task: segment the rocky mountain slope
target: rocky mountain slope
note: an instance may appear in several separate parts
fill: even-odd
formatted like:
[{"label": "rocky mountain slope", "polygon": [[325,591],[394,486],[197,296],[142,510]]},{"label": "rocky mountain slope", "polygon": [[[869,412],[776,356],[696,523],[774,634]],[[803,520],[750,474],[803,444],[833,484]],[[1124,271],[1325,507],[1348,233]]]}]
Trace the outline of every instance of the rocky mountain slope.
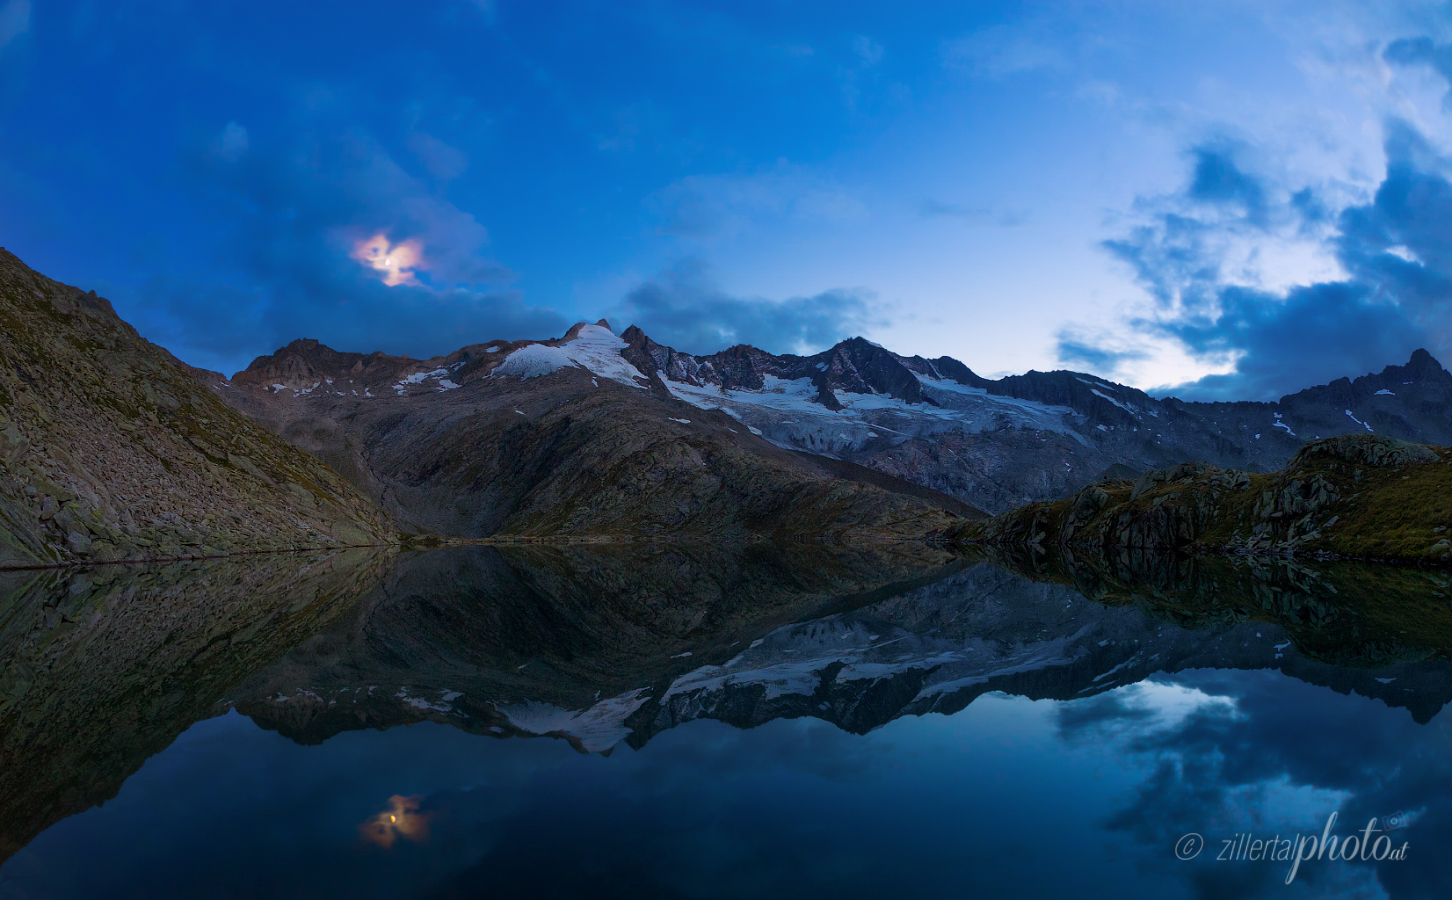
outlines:
[{"label": "rocky mountain slope", "polygon": [[1305,441],[1347,433],[1374,432],[1426,443],[1452,444],[1452,376],[1424,351],[1417,351],[1406,365],[1301,391],[1273,403],[1189,403],[1173,399],[1159,400],[1133,388],[1072,371],[1036,372],[994,380],[984,379],[953,358],[904,357],[857,337],[811,357],[775,356],[744,345],[702,358],[676,352],[632,328],[623,335],[630,345],[624,356],[651,378],[652,388],[704,408],[721,408],[783,446],[836,456],[956,495],[984,509],[997,513],[1029,501],[1055,498],[1090,483],[1114,465],[1138,472],[1192,460],[1262,472],[1280,468]]},{"label": "rocky mountain slope", "polygon": [[104,299],[40,276],[0,249],[0,567],[114,559],[190,556],[262,549],[374,543],[392,536],[379,507],[322,463],[234,412],[198,383],[192,371],[123,322]]},{"label": "rocky mountain slope", "polygon": [[477,344],[425,362],[385,356],[338,353],[313,341],[297,341],[228,380],[213,374],[210,384],[223,401],[319,457],[379,500],[404,528],[456,537],[503,535],[645,535],[665,532],[734,539],[795,534],[917,538],[982,513],[962,501],[889,475],[836,459],[790,451],[762,438],[756,430],[719,410],[702,410],[649,389],[649,381],[621,354],[627,345],[604,325],[579,324],[558,341]]},{"label": "rocky mountain slope", "polygon": [[[1261,473],[1282,467],[1306,440],[1370,431],[1427,443],[1452,443],[1452,376],[1423,350],[1404,366],[1299,392],[1274,403],[1191,403],[1155,397],[1087,374],[1063,371],[984,379],[953,358],[904,357],[857,337],[813,356],[774,355],[745,345],[698,357],[658,344],[634,326],[617,338],[603,324],[576,327],[560,341],[482,343],[427,362],[387,356],[338,353],[313,341],[298,341],[258,361],[230,381],[215,375],[211,381],[226,401],[326,460],[391,503],[394,513],[427,504],[408,495],[427,490],[425,479],[459,466],[457,446],[438,452],[403,435],[403,427],[446,438],[462,427],[483,447],[502,428],[512,434],[493,451],[508,452],[524,434],[503,424],[514,411],[548,431],[556,425],[545,411],[583,403],[578,420],[605,414],[631,417],[631,431],[673,421],[696,438],[728,438],[733,446],[774,459],[750,433],[777,447],[867,468],[994,512],[1076,491],[1113,467],[1132,474],[1194,460]],[[449,405],[482,382],[491,386],[483,403]],[[515,480],[532,478],[513,462],[499,470]],[[550,441],[567,442],[580,433],[551,432]],[[454,410],[420,416],[425,397],[432,408]],[[466,408],[497,416],[488,424]],[[472,529],[498,527],[480,521]]]},{"label": "rocky mountain slope", "polygon": [[1232,553],[1314,554],[1328,557],[1444,563],[1452,560],[1452,450],[1362,433],[1308,442],[1279,473],[1253,474],[1197,462],[1149,472],[1134,480],[1107,480],[1086,487],[1069,499],[1031,504],[955,530],[958,539],[1004,546],[1084,548],[1106,553],[1121,549],[1162,552],[1187,549]]}]

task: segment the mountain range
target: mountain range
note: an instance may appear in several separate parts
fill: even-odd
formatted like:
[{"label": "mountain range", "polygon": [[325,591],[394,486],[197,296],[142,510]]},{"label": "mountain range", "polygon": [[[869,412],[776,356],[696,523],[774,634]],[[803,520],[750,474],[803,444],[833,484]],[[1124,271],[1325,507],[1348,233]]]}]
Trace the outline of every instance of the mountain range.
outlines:
[{"label": "mountain range", "polygon": [[744,344],[705,356],[678,352],[632,327],[617,335],[606,322],[578,323],[559,339],[479,342],[430,360],[337,351],[311,339],[297,340],[230,377],[187,367],[122,321],[103,298],[47,279],[0,252],[0,567],[389,542],[400,533],[455,538],[571,536],[588,539],[672,535],[732,539],[815,537],[876,540],[949,534],[960,522],[1073,493],[1100,480],[1196,461],[1254,473],[1278,470],[1309,440],[1350,433],[1376,433],[1425,444],[1452,444],[1452,375],[1421,349],[1403,365],[1301,391],[1271,403],[1195,403],[1163,398],[1086,373],[1054,370],[988,380],[951,357],[902,356],[858,337],[811,356],[775,355]]},{"label": "mountain range", "polygon": [[[1405,365],[1301,391],[1274,402],[1198,403],[1162,398],[1088,374],[1059,370],[986,380],[955,359],[901,356],[858,337],[811,356],[775,355],[743,344],[705,357],[686,354],[655,342],[634,326],[617,335],[603,322],[577,325],[559,340],[478,343],[430,360],[336,352],[314,340],[299,340],[255,361],[231,380],[213,372],[208,383],[231,406],[320,457],[384,503],[392,514],[444,533],[489,533],[512,515],[523,531],[576,530],[585,524],[542,509],[524,496],[549,484],[541,499],[562,503],[557,477],[544,473],[546,446],[581,452],[580,438],[627,419],[632,439],[666,433],[693,446],[832,473],[904,492],[910,484],[936,493],[919,495],[969,519],[1073,493],[1107,475],[1125,477],[1191,460],[1260,473],[1280,469],[1306,441],[1348,433],[1377,433],[1428,444],[1452,444],[1452,376],[1424,350],[1416,351]],[[681,522],[662,510],[650,524],[678,528]],[[640,460],[635,457],[612,477],[629,481]],[[612,492],[609,483],[586,484],[592,495]],[[688,503],[701,502],[715,486],[704,484]],[[441,510],[443,496],[463,501],[455,510]],[[672,469],[672,479],[697,467]]]}]

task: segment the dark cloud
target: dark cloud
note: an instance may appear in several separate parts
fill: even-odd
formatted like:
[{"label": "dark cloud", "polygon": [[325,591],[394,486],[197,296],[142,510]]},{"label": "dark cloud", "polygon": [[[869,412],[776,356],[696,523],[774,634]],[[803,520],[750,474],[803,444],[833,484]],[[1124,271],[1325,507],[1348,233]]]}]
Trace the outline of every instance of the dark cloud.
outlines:
[{"label": "dark cloud", "polygon": [[856,290],[836,289],[809,296],[776,301],[760,298],[738,298],[724,293],[713,284],[702,262],[689,260],[632,290],[621,304],[607,314],[615,325],[636,324],[656,341],[687,352],[706,354],[743,342],[772,352],[814,352],[849,337],[859,335],[870,326],[885,324],[870,295]]},{"label": "dark cloud", "polygon": [[1057,706],[1055,712],[1060,737],[1070,743],[1080,743],[1101,738],[1107,733],[1122,728],[1133,726],[1141,726],[1154,718],[1156,712],[1148,706],[1134,704],[1129,701],[1130,693],[1120,690],[1116,690]]},{"label": "dark cloud", "polygon": [[1230,150],[1223,148],[1199,147],[1194,152],[1195,162],[1192,180],[1187,192],[1188,196],[1196,200],[1239,207],[1249,221],[1255,224],[1264,224],[1266,217],[1266,201],[1265,190],[1259,179],[1252,177],[1238,167]]},{"label": "dark cloud", "polygon": [[1148,356],[1144,351],[1113,349],[1100,345],[1069,330],[1060,333],[1057,347],[1058,357],[1064,364],[1072,366],[1081,366],[1100,373],[1111,374],[1120,368],[1124,363],[1144,359]]},{"label": "dark cloud", "polygon": [[[1452,85],[1452,44],[1437,44],[1431,38],[1423,37],[1404,39],[1391,42],[1383,53],[1386,61],[1407,65],[1427,65],[1442,76]],[[1452,106],[1452,91],[1444,100],[1445,104]]]},{"label": "dark cloud", "polygon": [[[259,147],[257,142],[224,138],[191,155],[181,175],[199,201],[232,226],[204,263],[189,271],[176,261],[154,261],[154,275],[120,307],[147,334],[190,362],[229,371],[296,338],[313,336],[338,349],[367,352],[377,350],[423,357],[448,352],[464,344],[499,338],[547,337],[560,334],[569,323],[553,310],[530,307],[507,285],[513,274],[487,256],[487,231],[474,218],[429,190],[366,136],[355,134],[334,138],[308,138],[286,146]],[[356,243],[381,233],[394,244],[413,239],[421,245],[424,262],[413,283],[386,286],[379,273],[349,256]],[[234,122],[228,135],[247,134]]]},{"label": "dark cloud", "polygon": [[1388,364],[1405,362],[1428,338],[1394,305],[1377,301],[1364,284],[1326,283],[1292,290],[1284,299],[1259,291],[1233,287],[1220,292],[1221,316],[1215,321],[1198,319],[1151,326],[1176,337],[1201,356],[1241,354],[1234,373],[1208,376],[1172,391],[1185,399],[1234,400],[1274,400],[1296,389],[1379,370]]},{"label": "dark cloud", "polygon": [[[1301,388],[1402,363],[1420,346],[1445,360],[1452,350],[1452,185],[1444,174],[1448,166],[1411,126],[1394,120],[1386,126],[1387,175],[1370,202],[1330,215],[1322,199],[1310,188],[1283,192],[1284,201],[1270,202],[1276,191],[1238,167],[1229,154],[1208,147],[1195,150],[1192,179],[1181,194],[1155,201],[1156,215],[1124,236],[1104,243],[1105,249],[1127,264],[1159,308],[1159,314],[1129,323],[1139,333],[1172,337],[1204,360],[1236,360],[1235,371],[1171,388],[1170,392],[1190,400],[1272,400]],[[1334,225],[1329,247],[1348,276],[1345,280],[1302,285],[1280,294],[1230,283],[1225,270],[1226,238],[1250,243],[1324,230]],[[1109,365],[1115,353],[1068,335],[1061,337],[1059,352],[1063,359]],[[1200,214],[1208,203],[1212,214]]]}]

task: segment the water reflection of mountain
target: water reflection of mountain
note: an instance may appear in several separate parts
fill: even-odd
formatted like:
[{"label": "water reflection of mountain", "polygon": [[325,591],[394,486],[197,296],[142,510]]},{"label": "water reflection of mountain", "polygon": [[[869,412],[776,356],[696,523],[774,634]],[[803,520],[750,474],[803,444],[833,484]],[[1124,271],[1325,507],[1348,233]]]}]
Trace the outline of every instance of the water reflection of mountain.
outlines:
[{"label": "water reflection of mountain", "polygon": [[52,823],[110,798],[141,764],[196,721],[213,714],[217,699],[236,683],[324,627],[374,587],[388,556],[380,552],[354,550],[325,554],[279,554],[150,567],[107,566],[79,569],[0,573],[0,862]]},{"label": "water reflection of mountain", "polygon": [[1108,605],[1133,604],[1154,617],[1188,627],[1258,621],[1284,627],[1299,652],[1324,662],[1361,668],[1428,659],[1452,660],[1452,572],[1350,562],[1311,562],[1282,557],[1236,557],[1175,555],[1120,548],[1111,553],[1095,553],[1079,547],[1042,550],[1034,546],[1015,553],[989,549],[990,557],[998,566],[1035,582],[1068,585],[1083,596]]},{"label": "water reflection of mountain", "polygon": [[[392,551],[280,554],[147,567],[108,566],[80,569],[0,573],[0,863],[56,821],[113,797],[127,778],[192,724],[230,708],[223,698],[249,697],[238,685],[277,678],[341,696],[376,697],[381,712],[365,722],[381,728],[439,712],[402,685],[456,682],[470,687],[460,704],[487,709],[493,697],[534,693],[549,701],[590,703],[590,694],[682,665],[679,648],[738,632],[755,634],[800,617],[867,602],[941,576],[954,557],[925,545],[858,553],[805,542],[780,551],[761,544],[697,554],[634,548],[612,553],[522,548],[503,553],[482,548],[436,551],[394,566]],[[368,703],[278,704],[263,700],[252,704],[267,712],[321,711],[312,731],[294,736],[318,741],[344,727],[360,727],[356,713]],[[555,676],[529,663],[535,656],[555,667]],[[337,650],[338,671],[330,674],[331,647]],[[388,691],[366,691],[382,677]],[[287,673],[319,676],[298,681]]]},{"label": "water reflection of mountain", "polygon": [[[419,554],[402,562],[381,590],[338,624],[304,644],[231,695],[238,710],[307,744],[349,728],[382,727],[429,718],[492,733],[558,733],[579,738],[580,745],[602,750],[600,728],[611,733],[607,746],[625,733],[620,718],[703,661],[728,659],[742,648],[783,625],[867,605],[942,578],[963,566],[956,556],[924,545],[854,548],[806,542],[787,544],[686,544],[553,547],[459,547]],[[567,727],[543,728],[544,719],[570,722]]]},{"label": "water reflection of mountain", "polygon": [[[1064,576],[964,560],[928,582],[912,584],[913,566],[818,548],[754,548],[745,555],[675,545],[652,549],[456,549],[406,560],[375,600],[253,679],[228,699],[256,721],[308,744],[349,728],[380,727],[428,719],[495,736],[555,734],[583,750],[604,751],[622,740],[639,747],[659,732],[695,718],[713,718],[746,728],[775,718],[812,716],[860,734],[903,715],[956,712],[988,690],[1059,701],[1085,697],[1161,673],[1196,668],[1275,669],[1314,684],[1381,699],[1425,722],[1452,696],[1452,676],[1434,613],[1448,611],[1434,577],[1385,568],[1343,567],[1327,571],[1281,566],[1224,570],[1178,569],[1178,594],[1164,582],[1115,581],[1117,593]],[[1422,639],[1386,633],[1399,619],[1385,615],[1389,595],[1428,624]]]},{"label": "water reflection of mountain", "polygon": [[1085,698],[1162,673],[1200,668],[1273,669],[1314,684],[1377,698],[1425,723],[1452,695],[1446,578],[1413,571],[1351,566],[1313,568],[1170,560],[963,560],[925,545],[855,549],[805,542],[792,544],[449,548],[389,560],[359,551],[329,556],[278,556],[134,570],[120,568],[4,577],[0,599],[0,860],[50,823],[113,796],[127,777],[192,723],[233,707],[301,743],[317,743],[342,731],[431,720],[492,736],[554,735],[585,751],[607,751],[621,741],[639,747],[677,724],[707,717],[745,728],[779,718],[814,717],[859,734],[906,715],[957,712],[989,690],[1058,701]]}]

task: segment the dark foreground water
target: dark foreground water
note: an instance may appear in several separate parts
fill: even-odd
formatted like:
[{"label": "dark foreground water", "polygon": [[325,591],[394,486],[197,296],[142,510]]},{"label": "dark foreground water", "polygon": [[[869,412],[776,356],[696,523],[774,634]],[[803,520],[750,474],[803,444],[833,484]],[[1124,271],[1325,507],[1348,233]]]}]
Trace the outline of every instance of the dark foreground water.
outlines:
[{"label": "dark foreground water", "polygon": [[1445,897],[1452,886],[1452,716],[1452,672],[1438,643],[1452,611],[1439,576],[1371,570],[1248,569],[1078,576],[1077,591],[1044,574],[926,556],[751,548],[732,556],[673,548],[605,551],[453,550],[400,561],[351,556],[11,580],[0,603],[0,817],[0,897]]}]

